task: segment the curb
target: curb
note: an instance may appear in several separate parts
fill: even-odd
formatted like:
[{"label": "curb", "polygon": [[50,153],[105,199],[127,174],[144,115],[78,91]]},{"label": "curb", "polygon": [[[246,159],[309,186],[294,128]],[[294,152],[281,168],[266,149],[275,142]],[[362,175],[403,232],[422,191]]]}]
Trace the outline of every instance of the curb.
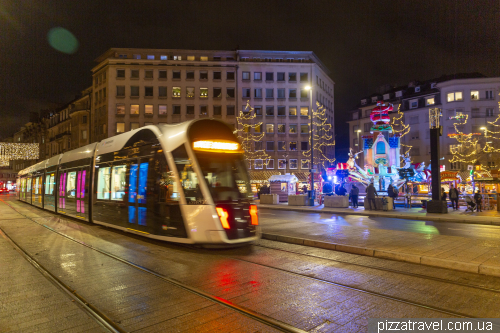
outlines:
[{"label": "curb", "polygon": [[450,217],[424,216],[418,215],[416,216],[408,214],[394,213],[378,213],[374,214],[366,211],[343,211],[321,208],[315,209],[282,207],[276,206],[274,207],[270,205],[263,206],[259,204],[258,207],[262,209],[293,211],[313,213],[331,213],[343,215],[356,215],[376,217],[385,217],[412,220],[417,220],[439,222],[447,222],[471,224],[492,225],[500,226],[500,218],[494,217],[479,217],[475,216],[471,218]]},{"label": "curb", "polygon": [[500,277],[500,266],[494,266],[456,261],[452,260],[438,258],[411,254],[366,248],[349,245],[324,242],[315,240],[266,233],[262,233],[262,238],[264,239],[313,247],[355,254],[411,263],[461,271],[465,272],[491,276]]}]

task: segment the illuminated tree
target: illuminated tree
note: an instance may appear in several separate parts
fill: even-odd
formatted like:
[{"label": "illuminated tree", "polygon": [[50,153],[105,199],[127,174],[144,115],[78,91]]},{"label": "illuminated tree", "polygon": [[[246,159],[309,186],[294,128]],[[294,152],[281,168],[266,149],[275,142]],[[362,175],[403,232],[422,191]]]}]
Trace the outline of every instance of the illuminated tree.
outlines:
[{"label": "illuminated tree", "polygon": [[[326,114],[326,110],[324,106],[316,101],[317,107],[316,111],[312,110],[313,124],[314,129],[313,136],[313,148],[311,145],[311,136],[309,136],[309,150],[302,152],[304,156],[310,158],[311,154],[311,148],[314,149],[313,159],[314,164],[323,169],[332,166],[335,161],[335,158],[329,158],[328,154],[329,152],[329,148],[335,146],[335,141],[331,133],[332,125],[328,121]],[[309,120],[311,119],[311,115],[309,115]],[[310,127],[308,131],[312,131]]]},{"label": "illuminated tree", "polygon": [[410,157],[410,151],[413,146],[409,145],[403,144],[401,139],[410,132],[410,126],[404,123],[404,115],[401,111],[401,102],[398,107],[397,114],[392,118],[391,125],[392,131],[394,136],[399,135],[400,139],[401,150],[400,152],[401,164],[403,164],[405,156]]},{"label": "illuminated tree", "polygon": [[[266,166],[270,157],[266,152],[262,140],[265,134],[262,124],[262,122],[255,122],[256,115],[248,100],[244,111],[240,111],[238,116],[236,117],[238,125],[237,128],[237,135],[244,151],[245,158],[250,166],[257,160]],[[263,168],[260,165],[256,168]]]}]

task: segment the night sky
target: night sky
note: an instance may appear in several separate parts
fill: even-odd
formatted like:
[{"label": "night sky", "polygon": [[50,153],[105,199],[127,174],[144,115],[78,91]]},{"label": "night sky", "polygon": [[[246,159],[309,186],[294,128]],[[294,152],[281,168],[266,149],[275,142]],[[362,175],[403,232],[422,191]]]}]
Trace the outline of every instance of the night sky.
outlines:
[{"label": "night sky", "polygon": [[[337,155],[338,160],[346,160],[345,126],[346,114],[355,107],[361,98],[374,92],[383,84],[402,85],[414,80],[425,80],[452,73],[479,72],[489,76],[500,76],[500,0],[468,1],[375,1],[339,0],[317,1],[257,1],[189,1],[108,1],[104,0],[56,1],[0,0],[0,69],[1,73],[0,106],[0,138],[6,138],[28,121],[29,112],[69,102],[82,90],[91,84],[91,68],[95,65],[94,59],[111,47],[136,48],[224,49],[295,50],[312,50],[331,71],[330,76],[335,83],[335,100]],[[49,45],[47,37],[50,29],[61,26],[71,32],[79,42],[78,49],[72,54],[60,52]]]}]

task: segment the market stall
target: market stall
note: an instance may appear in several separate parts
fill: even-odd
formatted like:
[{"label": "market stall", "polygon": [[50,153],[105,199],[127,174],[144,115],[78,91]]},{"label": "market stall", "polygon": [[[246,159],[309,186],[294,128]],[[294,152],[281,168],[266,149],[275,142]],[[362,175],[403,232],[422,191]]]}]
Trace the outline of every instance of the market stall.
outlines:
[{"label": "market stall", "polygon": [[287,175],[274,175],[269,178],[270,188],[270,194],[279,194],[279,202],[288,202],[288,195],[296,195],[296,184],[298,180],[295,175],[285,174]]}]

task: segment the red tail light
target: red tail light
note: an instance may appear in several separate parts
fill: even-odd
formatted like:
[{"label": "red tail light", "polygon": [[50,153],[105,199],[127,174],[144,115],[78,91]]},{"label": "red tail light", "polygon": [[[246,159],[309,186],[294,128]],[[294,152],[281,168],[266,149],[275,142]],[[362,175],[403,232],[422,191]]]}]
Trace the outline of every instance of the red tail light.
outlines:
[{"label": "red tail light", "polygon": [[249,210],[251,218],[251,224],[254,225],[258,225],[258,213],[257,206],[255,205],[250,205],[250,209]]},{"label": "red tail light", "polygon": [[219,207],[216,207],[216,210],[220,219],[222,225],[224,229],[230,229],[230,227],[228,219],[229,215],[227,210],[223,208]]}]

